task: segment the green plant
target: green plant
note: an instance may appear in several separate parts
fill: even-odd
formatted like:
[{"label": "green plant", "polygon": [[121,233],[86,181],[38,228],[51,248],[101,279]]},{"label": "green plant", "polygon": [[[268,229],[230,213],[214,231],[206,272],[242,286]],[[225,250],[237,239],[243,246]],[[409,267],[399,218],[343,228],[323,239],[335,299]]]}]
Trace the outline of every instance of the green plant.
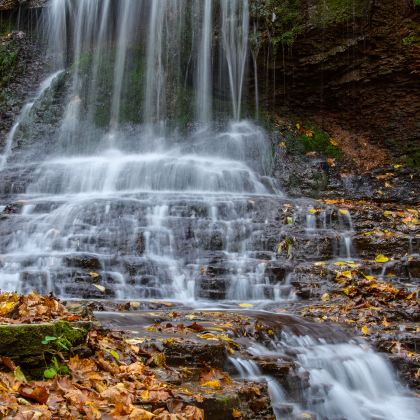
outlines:
[{"label": "green plant", "polygon": [[406,46],[414,45],[420,43],[420,37],[413,34],[402,39],[402,44]]},{"label": "green plant", "polygon": [[51,354],[51,365],[46,363],[46,367],[43,373],[44,378],[48,379],[52,379],[58,375],[69,375],[70,373],[69,369],[66,364],[60,363],[57,357],[58,356],[62,357],[60,351],[68,352],[70,349],[72,344],[68,339],[63,336],[55,337],[57,336],[45,336],[42,341],[43,345],[49,346],[44,354],[44,359],[45,361],[45,353]]},{"label": "green plant", "polygon": [[45,336],[43,340],[42,339],[42,344],[47,345],[53,344],[60,350],[65,351],[69,351],[71,347],[71,343],[68,339],[63,336],[58,337],[52,336]]},{"label": "green plant", "polygon": [[52,379],[56,377],[58,375],[69,375],[70,373],[68,366],[64,364],[59,363],[59,362],[56,356],[53,356],[51,360],[52,364],[45,369],[43,373],[44,378],[48,379]]},{"label": "green plant", "polygon": [[301,134],[297,137],[297,141],[303,146],[305,152],[317,152],[325,156],[335,158],[340,158],[342,153],[338,147],[334,139],[330,138],[329,134],[314,126],[313,126],[305,130],[301,130]]}]

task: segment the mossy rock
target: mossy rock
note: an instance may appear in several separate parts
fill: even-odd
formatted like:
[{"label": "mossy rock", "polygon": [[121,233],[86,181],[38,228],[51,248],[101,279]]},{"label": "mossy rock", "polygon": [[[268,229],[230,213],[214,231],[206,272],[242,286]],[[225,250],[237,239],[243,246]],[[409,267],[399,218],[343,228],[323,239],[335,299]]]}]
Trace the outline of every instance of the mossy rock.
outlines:
[{"label": "mossy rock", "polygon": [[62,337],[69,341],[73,347],[85,342],[89,330],[92,326],[92,323],[88,322],[71,323],[63,321],[57,321],[50,323],[9,325],[0,325],[0,355],[10,357],[18,366],[39,366],[40,363],[44,363],[44,354],[56,351],[53,342],[47,345],[42,344],[43,339],[47,336],[58,337]]}]

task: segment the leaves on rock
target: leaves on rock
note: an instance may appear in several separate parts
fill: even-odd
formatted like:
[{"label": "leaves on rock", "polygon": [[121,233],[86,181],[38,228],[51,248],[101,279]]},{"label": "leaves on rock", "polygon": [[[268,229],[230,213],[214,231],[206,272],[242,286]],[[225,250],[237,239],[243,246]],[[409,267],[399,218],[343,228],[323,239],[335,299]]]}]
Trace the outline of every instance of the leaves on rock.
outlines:
[{"label": "leaves on rock", "polygon": [[51,321],[52,320],[61,320],[76,321],[82,318],[79,316],[68,312],[64,306],[57,299],[52,296],[42,296],[32,291],[30,294],[23,296],[13,293],[0,293],[0,324],[27,323]]}]

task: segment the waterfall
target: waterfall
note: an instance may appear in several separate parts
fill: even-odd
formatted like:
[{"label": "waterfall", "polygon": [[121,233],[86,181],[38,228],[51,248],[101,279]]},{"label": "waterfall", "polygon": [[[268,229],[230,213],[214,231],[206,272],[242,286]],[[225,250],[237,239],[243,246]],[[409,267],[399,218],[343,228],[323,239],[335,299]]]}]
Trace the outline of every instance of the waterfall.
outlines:
[{"label": "waterfall", "polygon": [[110,121],[111,129],[117,127],[119,122],[121,101],[123,82],[127,58],[128,47],[134,38],[133,36],[142,1],[136,0],[126,0],[123,4],[122,10],[120,12],[118,27],[117,44],[116,63],[114,71],[114,81]]},{"label": "waterfall", "polygon": [[197,117],[198,121],[205,123],[209,122],[211,118],[211,82],[212,84],[211,71],[212,35],[213,27],[212,22],[213,4],[213,0],[204,0],[204,9],[202,15],[202,23],[201,38],[197,70],[197,97],[196,101]]},{"label": "waterfall", "polygon": [[249,18],[249,8],[248,1],[234,0],[222,0],[222,32],[223,46],[228,69],[233,115],[235,119],[239,119],[241,115],[241,108],[243,88],[248,50]]},{"label": "waterfall", "polygon": [[[1,266],[0,287],[24,292],[34,288],[44,293],[51,291],[63,297],[102,297],[96,283],[103,285],[109,297],[129,298],[220,299],[277,299],[285,278],[272,278],[265,272],[275,253],[268,253],[268,262],[259,258],[261,223],[257,212],[261,202],[274,211],[279,196],[271,194],[265,179],[268,145],[264,131],[249,121],[239,121],[247,60],[249,15],[248,2],[212,0],[190,2],[186,0],[158,0],[151,2],[132,0],[52,0],[46,11],[49,24],[49,55],[54,66],[66,64],[59,106],[52,106],[57,122],[45,129],[52,147],[41,154],[30,142],[22,154],[34,162],[31,180],[21,198],[24,203],[20,228],[1,238],[5,264]],[[233,111],[225,113],[216,124],[212,121],[215,92]],[[215,82],[223,76],[228,83],[222,95]],[[216,278],[202,268],[221,264]],[[224,56],[221,63],[216,54]]]}]

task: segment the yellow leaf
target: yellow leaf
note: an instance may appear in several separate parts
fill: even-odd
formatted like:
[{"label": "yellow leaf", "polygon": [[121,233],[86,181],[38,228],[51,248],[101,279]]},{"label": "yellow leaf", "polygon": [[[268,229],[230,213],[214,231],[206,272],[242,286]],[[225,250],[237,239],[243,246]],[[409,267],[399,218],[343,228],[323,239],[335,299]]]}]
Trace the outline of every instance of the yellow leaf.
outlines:
[{"label": "yellow leaf", "polygon": [[322,296],[322,301],[329,301],[330,299],[330,297],[328,293],[324,293]]},{"label": "yellow leaf", "polygon": [[389,261],[389,258],[381,254],[375,257],[375,262],[380,263],[385,263]]},{"label": "yellow leaf", "polygon": [[364,325],[361,329],[362,333],[365,335],[369,334],[370,332],[369,328],[367,327],[369,326]]},{"label": "yellow leaf", "polygon": [[109,353],[113,356],[115,360],[119,362],[120,361],[120,357],[118,353],[114,350],[111,350]]},{"label": "yellow leaf", "polygon": [[394,169],[398,169],[403,166],[400,164],[394,164],[393,167]]},{"label": "yellow leaf", "polygon": [[279,147],[283,149],[287,148],[286,147],[286,144],[283,140],[281,143],[280,141]]},{"label": "yellow leaf", "polygon": [[232,408],[232,417],[235,418],[240,418],[242,415],[240,411],[234,408],[233,410]]},{"label": "yellow leaf", "polygon": [[343,277],[348,279],[352,279],[353,275],[352,277],[352,272],[350,271],[344,271],[342,272],[338,272],[336,276],[337,280],[339,278],[343,278]]},{"label": "yellow leaf", "polygon": [[220,389],[221,387],[220,382],[217,380],[210,380],[212,381],[208,381],[200,385],[203,387],[208,387],[214,389]]},{"label": "yellow leaf", "polygon": [[100,276],[97,272],[89,272],[89,274],[92,278],[96,278]]},{"label": "yellow leaf", "polygon": [[143,390],[140,394],[140,399],[144,401],[148,401],[150,399],[149,392],[148,390]]},{"label": "yellow leaf", "polygon": [[339,213],[345,215],[349,214],[349,211],[346,209],[339,209]]},{"label": "yellow leaf", "polygon": [[217,340],[218,342],[219,338],[215,335],[210,333],[205,333],[203,334],[197,334],[198,337],[207,340]]},{"label": "yellow leaf", "polygon": [[373,281],[377,279],[375,277],[371,275],[367,275],[363,274],[364,278],[369,281]]},{"label": "yellow leaf", "polygon": [[106,289],[104,286],[97,284],[93,284],[94,288],[95,287],[103,293],[107,290]]},{"label": "yellow leaf", "polygon": [[89,401],[88,400],[85,404],[91,408],[92,412],[93,415],[95,419],[100,419],[101,417],[101,413],[97,407],[95,406],[93,402]]},{"label": "yellow leaf", "polygon": [[300,123],[297,123],[296,126],[296,127],[299,131],[301,127]]},{"label": "yellow leaf", "polygon": [[16,306],[17,302],[14,302],[8,301],[6,302],[1,304],[0,307],[0,316],[4,316],[11,312],[14,307]]},{"label": "yellow leaf", "polygon": [[384,318],[382,322],[382,325],[387,328],[390,325],[386,318]]},{"label": "yellow leaf", "polygon": [[317,210],[312,208],[307,211],[312,214],[316,214],[317,212]]},{"label": "yellow leaf", "polygon": [[330,143],[334,146],[338,146],[338,143],[336,139],[334,138],[330,138]]},{"label": "yellow leaf", "polygon": [[240,304],[239,305],[239,306],[245,308],[252,307],[255,305],[248,303],[242,303]]}]

